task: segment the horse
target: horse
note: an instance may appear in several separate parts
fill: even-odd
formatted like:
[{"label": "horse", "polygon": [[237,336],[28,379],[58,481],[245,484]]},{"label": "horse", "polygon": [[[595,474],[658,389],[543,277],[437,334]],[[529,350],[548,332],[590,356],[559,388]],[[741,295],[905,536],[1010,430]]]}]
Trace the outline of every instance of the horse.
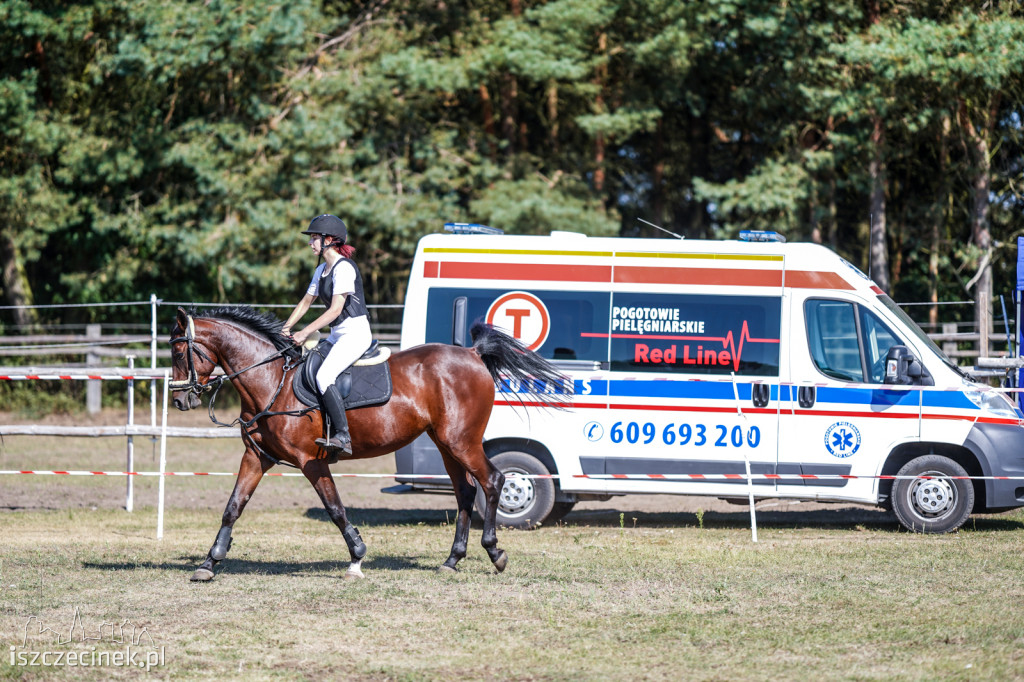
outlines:
[{"label": "horse", "polygon": [[[429,343],[394,353],[389,359],[393,390],[391,399],[383,405],[353,409],[348,412],[353,454],[343,459],[372,458],[392,453],[426,431],[439,449],[457,501],[455,535],[450,554],[438,571],[456,571],[458,562],[465,557],[477,484],[481,487],[486,501],[481,543],[498,573],[507,568],[508,554],[497,546],[496,511],[505,476],[489,461],[483,448],[484,433],[494,402],[497,386],[504,390],[505,380],[546,406],[562,409],[570,402],[571,383],[547,361],[510,336],[479,321],[470,328],[472,347]],[[216,308],[201,314],[179,308],[171,335],[173,375],[170,387],[175,407],[183,412],[200,406],[202,394],[210,390],[210,417],[215,422],[213,403],[220,384],[230,379],[241,400],[239,423],[244,447],[237,478],[222,517],[222,525],[204,562],[196,569],[190,580],[202,582],[213,580],[215,566],[224,560],[230,547],[232,529],[260,481],[271,467],[279,463],[297,467],[312,485],[348,545],[351,562],[345,578],[362,578],[361,563],[368,550],[357,529],[348,519],[328,466],[338,460],[314,444],[324,431],[321,411],[301,404],[286,379],[297,364],[297,347],[281,333],[283,323],[272,315],[244,306]],[[210,380],[217,364],[225,374]]]}]

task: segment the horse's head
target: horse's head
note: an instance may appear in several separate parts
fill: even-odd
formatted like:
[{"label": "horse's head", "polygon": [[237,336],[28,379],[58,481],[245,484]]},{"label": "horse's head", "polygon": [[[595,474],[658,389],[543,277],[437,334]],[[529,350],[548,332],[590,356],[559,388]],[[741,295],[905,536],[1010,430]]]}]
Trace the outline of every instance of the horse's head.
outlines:
[{"label": "horse's head", "polygon": [[196,343],[196,327],[193,318],[183,309],[178,307],[176,322],[171,332],[170,342],[172,353],[172,378],[169,387],[173,394],[173,403],[177,409],[184,411],[198,407],[200,403],[200,397],[217,363]]}]

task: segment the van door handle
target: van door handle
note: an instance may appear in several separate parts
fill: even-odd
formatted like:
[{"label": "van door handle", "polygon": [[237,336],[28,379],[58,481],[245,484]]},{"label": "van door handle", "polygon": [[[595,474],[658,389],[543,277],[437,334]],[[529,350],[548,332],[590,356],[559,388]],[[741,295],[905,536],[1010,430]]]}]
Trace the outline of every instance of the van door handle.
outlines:
[{"label": "van door handle", "polygon": [[816,391],[814,386],[800,386],[798,392],[798,402],[800,407],[805,408],[809,408],[814,405],[816,396]]},{"label": "van door handle", "polygon": [[770,399],[770,386],[767,384],[752,384],[751,390],[752,402],[755,407],[766,407]]}]

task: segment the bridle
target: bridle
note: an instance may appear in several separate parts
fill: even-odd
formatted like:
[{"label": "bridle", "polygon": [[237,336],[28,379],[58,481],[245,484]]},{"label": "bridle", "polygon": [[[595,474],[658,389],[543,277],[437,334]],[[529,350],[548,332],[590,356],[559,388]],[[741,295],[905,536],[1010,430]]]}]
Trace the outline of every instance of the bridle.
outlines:
[{"label": "bridle", "polygon": [[170,391],[188,391],[200,397],[204,392],[213,388],[210,383],[201,384],[195,366],[194,356],[197,356],[203,360],[212,364],[214,363],[204,352],[195,346],[195,328],[192,316],[188,314],[186,327],[183,336],[171,339],[170,343],[172,347],[177,343],[184,341],[187,345],[186,360],[187,364],[188,378],[183,380],[172,380],[167,384]]}]

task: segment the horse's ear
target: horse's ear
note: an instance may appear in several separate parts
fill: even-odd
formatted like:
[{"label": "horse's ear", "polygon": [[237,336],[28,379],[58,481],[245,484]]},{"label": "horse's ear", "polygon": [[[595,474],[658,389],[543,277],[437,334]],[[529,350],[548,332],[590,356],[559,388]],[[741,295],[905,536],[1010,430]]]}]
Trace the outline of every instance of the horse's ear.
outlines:
[{"label": "horse's ear", "polygon": [[188,316],[186,312],[183,307],[178,307],[177,311],[176,320],[177,325],[180,329],[185,330],[188,328]]}]

